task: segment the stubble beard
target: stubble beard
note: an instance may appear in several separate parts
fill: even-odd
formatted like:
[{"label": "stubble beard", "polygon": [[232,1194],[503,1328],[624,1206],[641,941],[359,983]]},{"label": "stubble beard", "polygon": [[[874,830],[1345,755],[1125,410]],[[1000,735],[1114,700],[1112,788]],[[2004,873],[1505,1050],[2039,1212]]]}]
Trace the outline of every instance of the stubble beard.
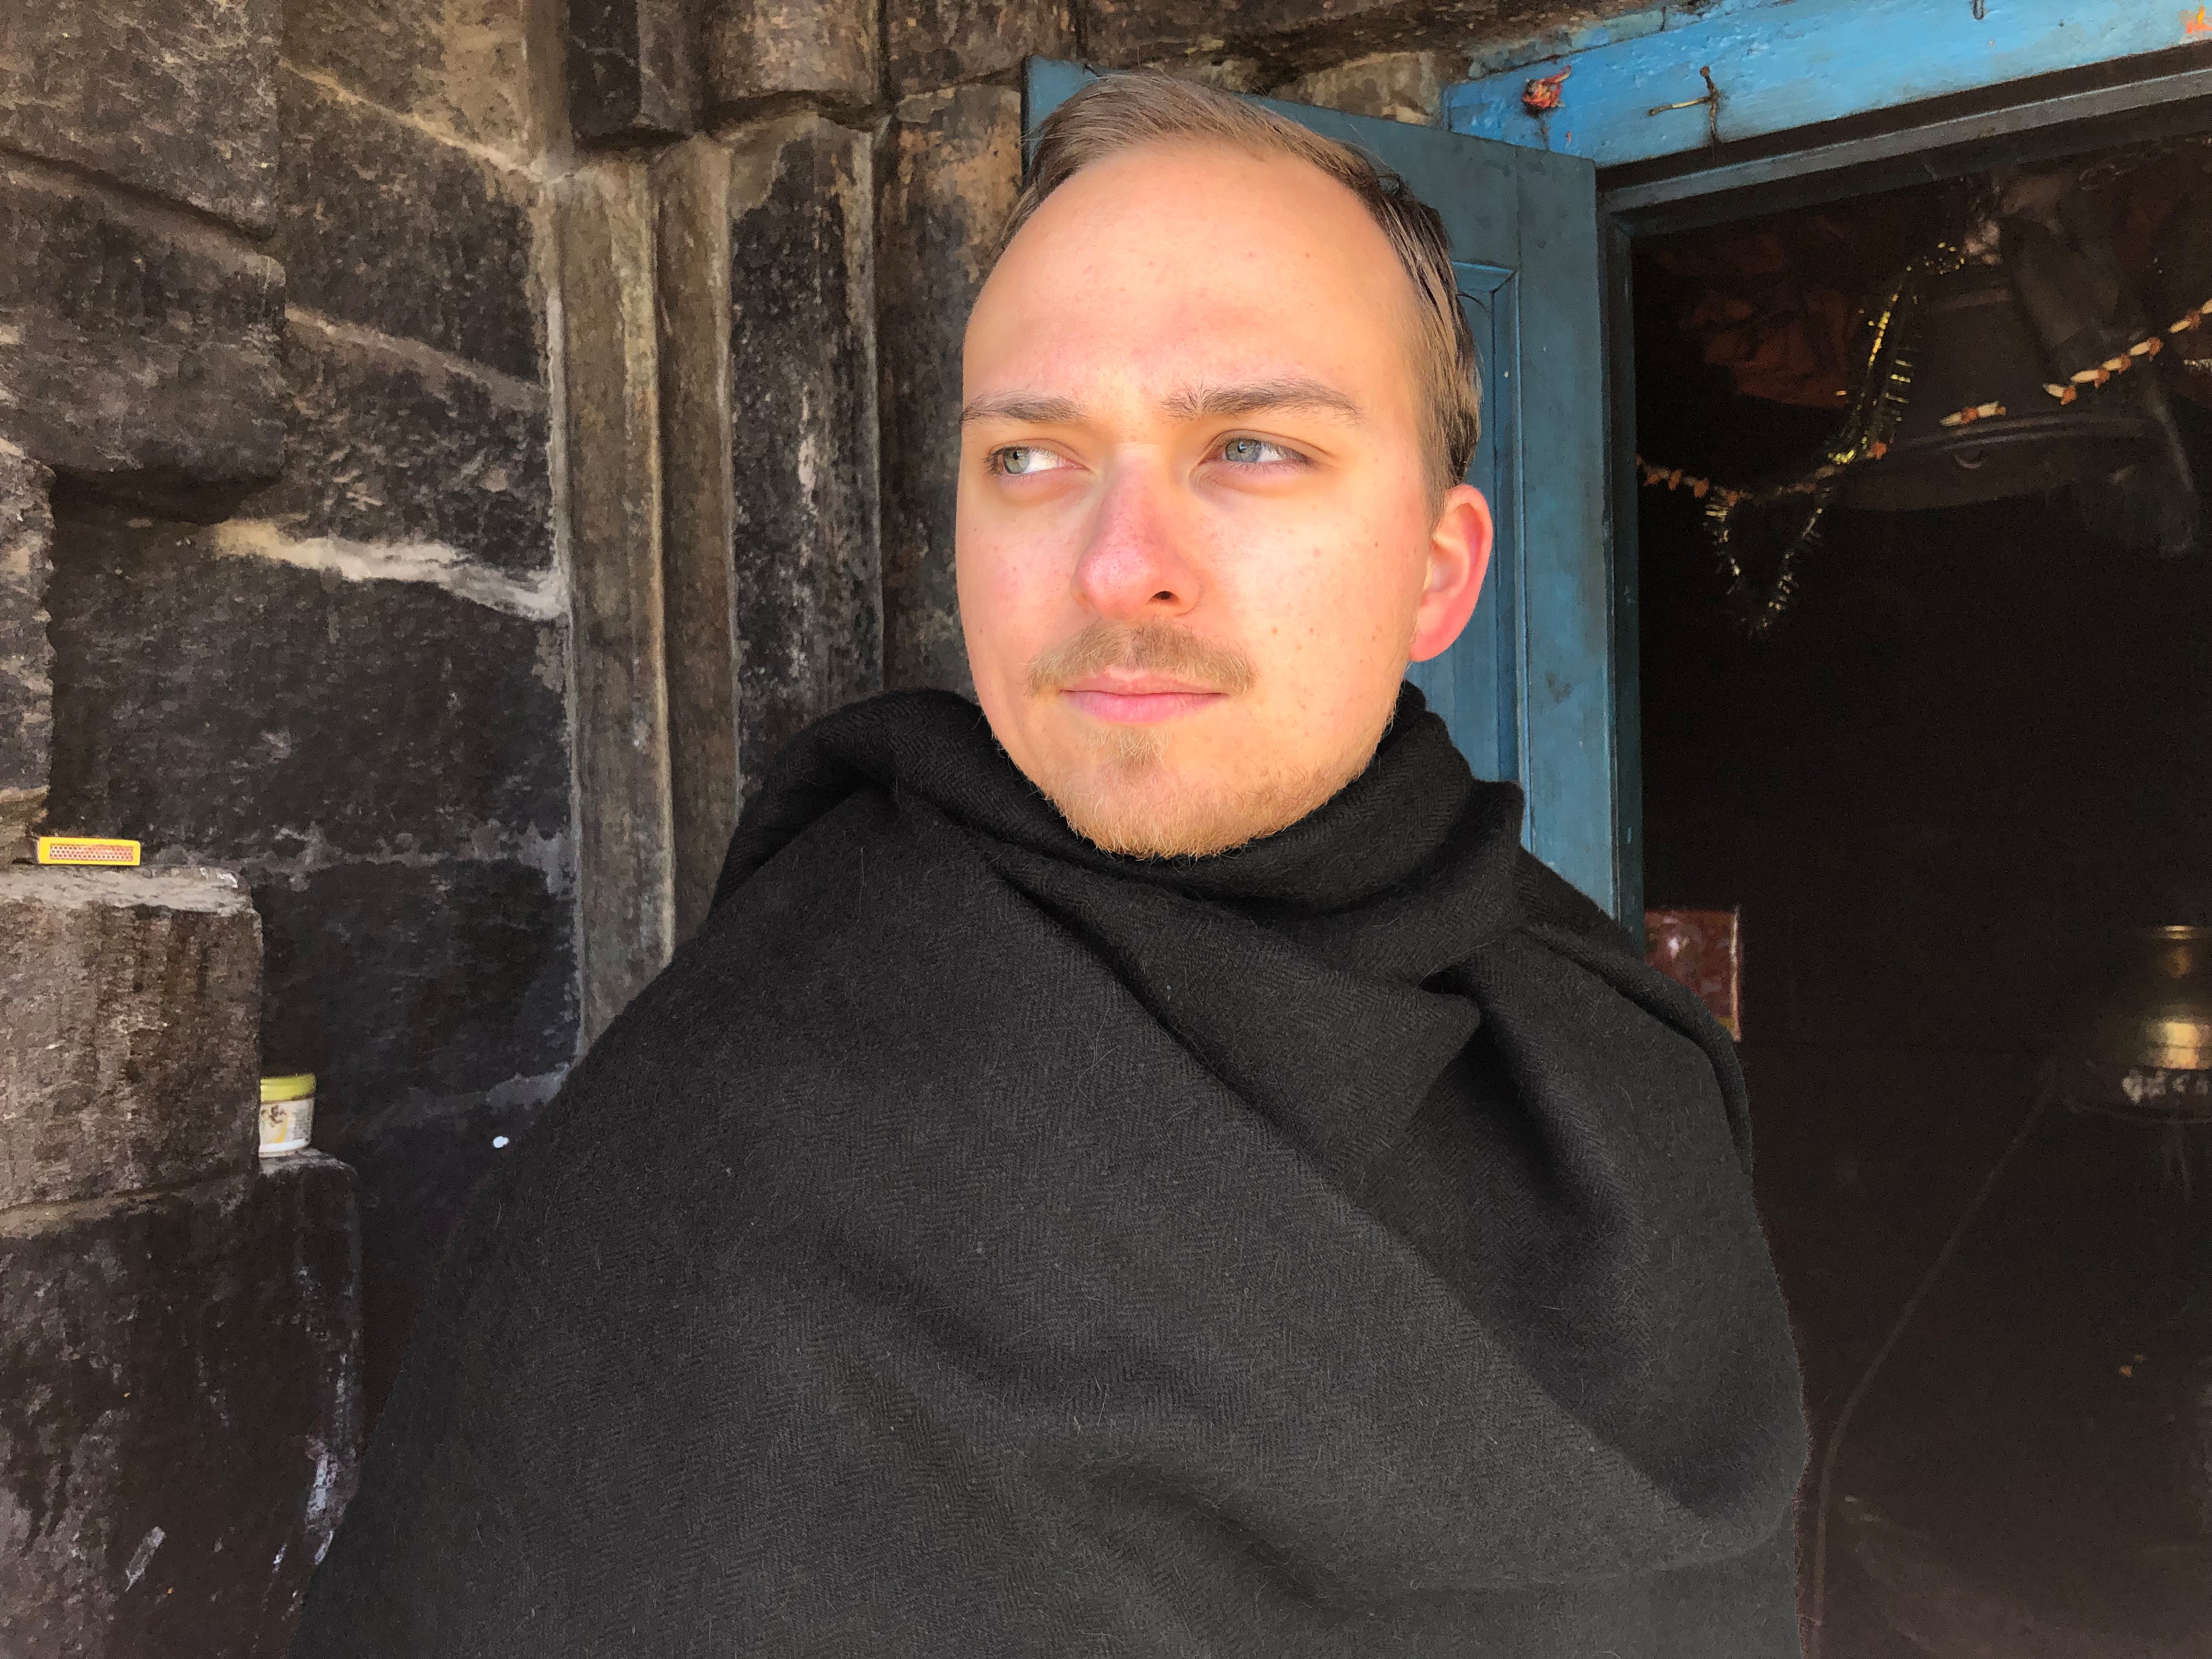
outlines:
[{"label": "stubble beard", "polygon": [[[1077,834],[1107,852],[1143,859],[1208,856],[1229,851],[1285,829],[1327,802],[1364,769],[1388,725],[1388,710],[1356,754],[1304,765],[1273,760],[1233,780],[1193,774],[1188,763],[1178,763],[1173,731],[1158,727],[1093,724],[1085,735],[1091,756],[1058,775],[1034,780]],[[1029,691],[1033,697],[1057,697],[1060,687],[1106,667],[1122,666],[1176,673],[1233,696],[1250,690],[1255,676],[1243,654],[1164,623],[1141,627],[1101,622],[1030,664]]]}]

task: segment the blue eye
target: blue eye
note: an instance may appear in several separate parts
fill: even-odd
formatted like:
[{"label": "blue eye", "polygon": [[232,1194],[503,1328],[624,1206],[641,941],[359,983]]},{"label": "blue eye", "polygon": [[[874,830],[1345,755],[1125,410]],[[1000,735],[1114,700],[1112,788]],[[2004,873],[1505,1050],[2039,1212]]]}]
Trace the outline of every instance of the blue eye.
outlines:
[{"label": "blue eye", "polygon": [[990,459],[992,470],[1008,476],[1028,476],[1070,465],[1066,458],[1049,449],[1036,446],[1009,446],[994,452]]},{"label": "blue eye", "polygon": [[1261,439],[1244,437],[1227,440],[1218,452],[1223,459],[1242,465],[1266,465],[1296,461],[1303,459],[1295,453],[1281,446]]}]

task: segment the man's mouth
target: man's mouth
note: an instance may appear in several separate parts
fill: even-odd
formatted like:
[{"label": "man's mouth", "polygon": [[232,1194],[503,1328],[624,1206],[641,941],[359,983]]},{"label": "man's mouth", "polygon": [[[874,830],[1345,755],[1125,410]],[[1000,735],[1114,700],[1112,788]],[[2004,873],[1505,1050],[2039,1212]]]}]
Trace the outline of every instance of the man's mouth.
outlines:
[{"label": "man's mouth", "polygon": [[1193,713],[1223,701],[1227,694],[1192,680],[1152,671],[1107,671],[1089,674],[1060,689],[1060,696],[1092,717],[1119,724],[1154,724]]},{"label": "man's mouth", "polygon": [[1231,645],[1208,641],[1181,626],[1159,623],[1140,625],[1099,619],[1063,643],[1042,652],[1029,665],[1029,688],[1033,696],[1051,696],[1102,721],[1125,726],[1152,726],[1204,710],[1252,687],[1255,677],[1250,659]]}]

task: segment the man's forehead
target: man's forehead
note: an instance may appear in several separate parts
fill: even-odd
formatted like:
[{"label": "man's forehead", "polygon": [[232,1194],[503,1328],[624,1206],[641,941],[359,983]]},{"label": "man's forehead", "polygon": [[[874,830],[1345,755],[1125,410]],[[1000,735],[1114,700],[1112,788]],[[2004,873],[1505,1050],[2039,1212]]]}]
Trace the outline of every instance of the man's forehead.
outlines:
[{"label": "man's forehead", "polygon": [[[1157,390],[1148,401],[1170,419],[1186,421],[1233,417],[1265,412],[1293,411],[1359,425],[1366,418],[1359,403],[1350,393],[1316,376],[1291,374],[1233,380],[1188,380]],[[1079,425],[1097,413],[1097,401],[1058,392],[1022,389],[981,394],[969,400],[962,410],[963,424],[992,421],[1042,425]]]},{"label": "man's forehead", "polygon": [[1255,149],[1209,136],[1169,136],[1128,143],[1091,159],[1071,173],[1042,201],[1010,246],[1018,245],[1034,228],[1045,234],[1100,216],[1185,228],[1211,244],[1247,213],[1267,216],[1340,247],[1347,225],[1374,221],[1352,187],[1307,158],[1286,153]]},{"label": "man's forehead", "polygon": [[1381,228],[1350,189],[1304,159],[1255,153],[1215,142],[1172,140],[1134,145],[1083,167],[1044,199],[1009,244],[984,284],[987,299],[1030,313],[1119,295],[1156,306],[1183,298],[1195,306],[1247,307],[1278,314],[1303,296],[1334,309],[1353,296],[1393,295],[1403,280],[1400,262]]},{"label": "man's forehead", "polygon": [[1307,162],[1212,144],[1143,146],[1082,169],[1043,203],[991,275],[971,316],[963,354],[964,424],[983,420],[1070,426],[1109,413],[1192,420],[1282,412],[1352,426],[1402,402],[1408,288],[1394,252],[1352,193]]}]

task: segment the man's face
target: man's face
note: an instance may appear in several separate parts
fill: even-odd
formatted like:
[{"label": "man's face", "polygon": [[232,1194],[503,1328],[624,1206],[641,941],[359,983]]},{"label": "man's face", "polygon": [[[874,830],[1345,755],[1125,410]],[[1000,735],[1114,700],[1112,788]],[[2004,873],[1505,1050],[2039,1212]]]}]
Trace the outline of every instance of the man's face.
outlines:
[{"label": "man's face", "polygon": [[959,602],[975,690],[995,736],[1077,830],[1108,849],[1146,855],[1214,853],[1285,827],[1322,804],[1364,768],[1386,726],[1407,663],[1443,652],[1467,623],[1487,560],[1491,523],[1480,494],[1460,484],[1437,500],[1424,446],[1423,396],[1412,352],[1414,290],[1387,240],[1354,195],[1307,163],[1196,142],[1142,146],[1089,166],[1054,191],[1018,235],[982,291],[967,328],[957,543]]}]

